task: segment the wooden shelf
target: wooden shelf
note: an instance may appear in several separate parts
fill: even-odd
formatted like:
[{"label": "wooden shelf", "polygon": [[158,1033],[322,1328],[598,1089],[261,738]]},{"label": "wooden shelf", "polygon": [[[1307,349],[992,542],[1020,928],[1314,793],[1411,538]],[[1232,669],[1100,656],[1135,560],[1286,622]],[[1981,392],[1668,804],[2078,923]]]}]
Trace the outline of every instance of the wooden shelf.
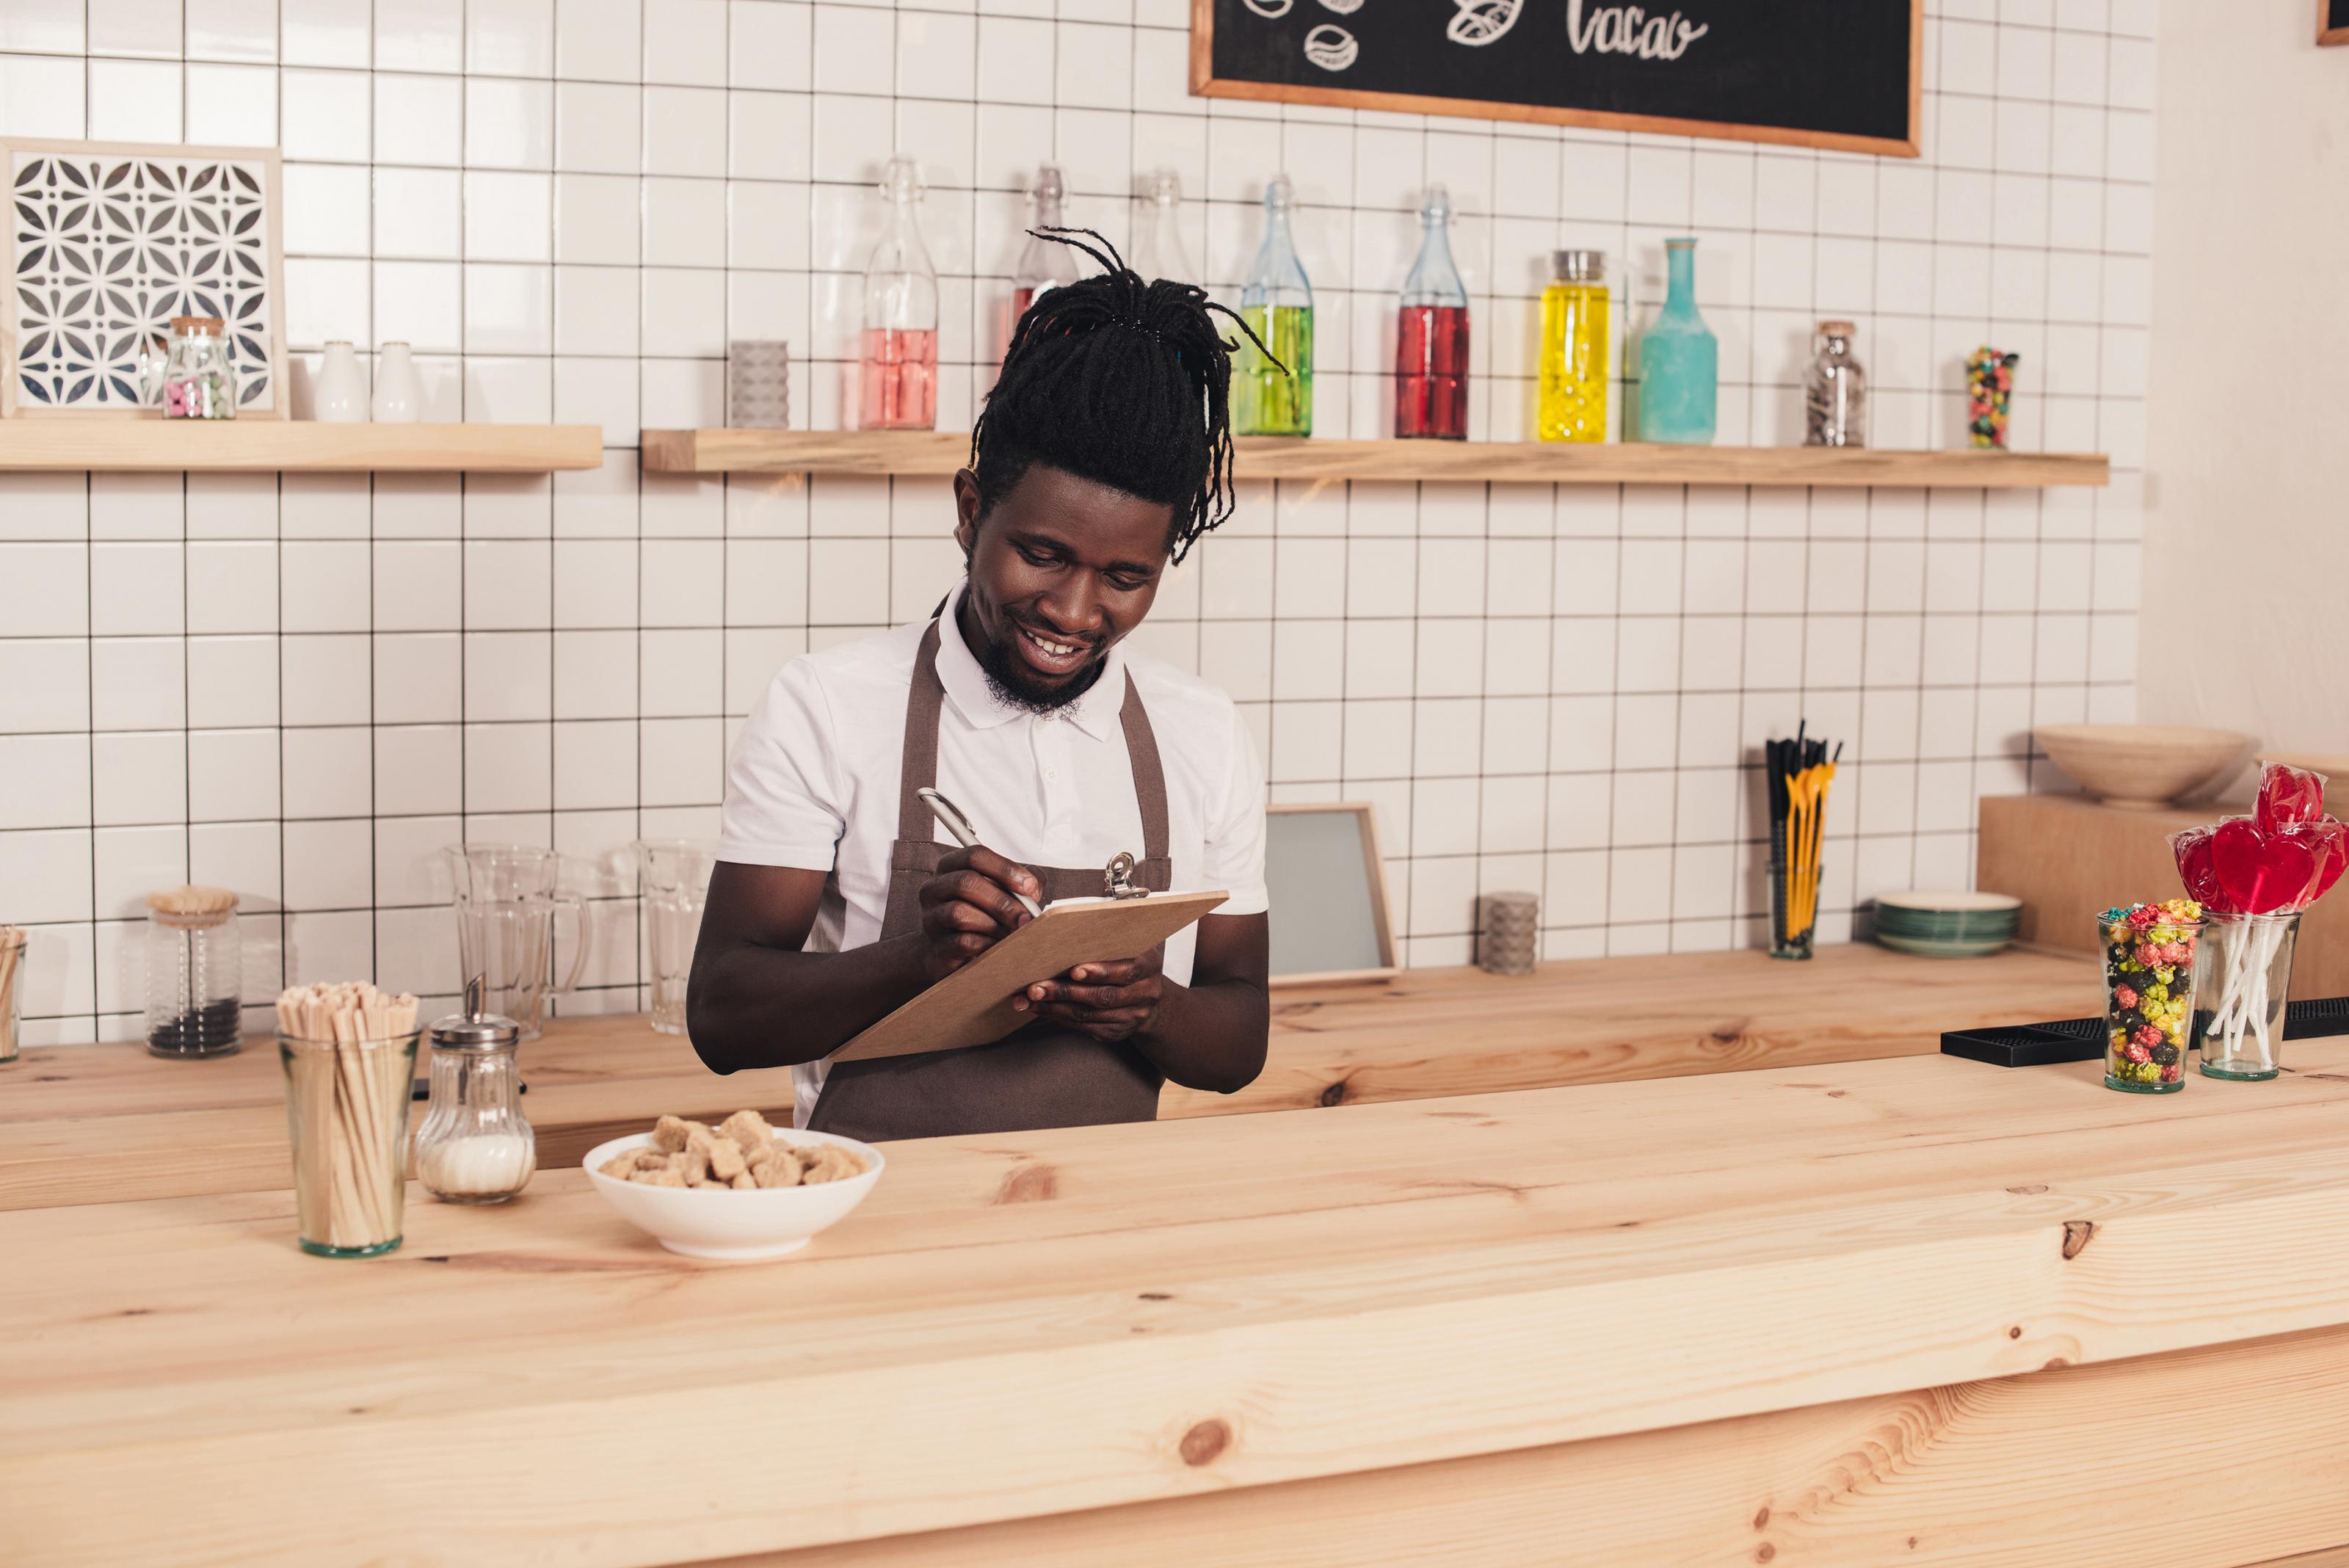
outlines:
[{"label": "wooden shelf", "polygon": [[[1245,479],[1661,483],[1848,487],[1884,486],[1999,489],[2107,484],[2109,462],[2103,454],[1785,448],[1693,447],[1634,443],[1595,444],[1307,440],[1257,437],[1237,441],[1237,472]],[[723,429],[648,430],[643,431],[643,467],[655,472],[949,476],[968,462],[968,437],[960,431],[807,431]]]},{"label": "wooden shelf", "polygon": [[602,463],[602,430],[595,425],[327,423],[251,418],[222,422],[150,419],[67,419],[60,417],[0,421],[0,471],[413,472],[541,472],[596,468]]}]

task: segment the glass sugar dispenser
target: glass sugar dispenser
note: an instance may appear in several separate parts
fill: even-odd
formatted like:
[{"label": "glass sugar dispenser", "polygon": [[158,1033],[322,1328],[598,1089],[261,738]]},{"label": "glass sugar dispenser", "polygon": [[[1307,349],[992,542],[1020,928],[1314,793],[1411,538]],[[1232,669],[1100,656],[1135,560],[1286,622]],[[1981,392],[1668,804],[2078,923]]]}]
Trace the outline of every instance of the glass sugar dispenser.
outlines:
[{"label": "glass sugar dispenser", "polygon": [[502,1202],[521,1193],[535,1171],[535,1136],[521,1107],[516,1051],[522,1028],[513,1019],[481,1012],[479,979],[469,987],[467,1012],[444,1017],[430,1023],[429,1104],[416,1135],[415,1169],[424,1187],[443,1201],[477,1206]]},{"label": "glass sugar dispenser", "polygon": [[152,892],[146,900],[150,910],[144,953],[147,1044],[150,1054],[167,1058],[203,1058],[227,1055],[239,1050],[242,1034],[242,961],[237,893],[223,888],[186,886]]},{"label": "glass sugar dispenser", "polygon": [[1824,320],[1818,323],[1816,353],[1806,374],[1806,445],[1816,447],[1866,447],[1866,371],[1851,350],[1857,327],[1848,320]]}]

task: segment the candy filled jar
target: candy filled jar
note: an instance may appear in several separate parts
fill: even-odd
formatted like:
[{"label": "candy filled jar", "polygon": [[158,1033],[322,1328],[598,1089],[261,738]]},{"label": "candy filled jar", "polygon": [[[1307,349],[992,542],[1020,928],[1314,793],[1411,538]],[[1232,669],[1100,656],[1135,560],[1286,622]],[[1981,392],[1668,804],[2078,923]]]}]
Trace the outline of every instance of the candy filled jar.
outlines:
[{"label": "candy filled jar", "polygon": [[225,322],[218,317],[173,317],[169,347],[159,364],[150,354],[141,360],[141,394],[168,419],[230,420],[237,416],[238,379],[230,360]]},{"label": "candy filled jar", "polygon": [[2097,918],[2106,996],[2106,1086],[2126,1093],[2172,1094],[2183,1087],[2184,1061],[2194,1015],[2195,980],[2202,930],[2202,912],[2196,901],[2182,898],[2108,909]]}]

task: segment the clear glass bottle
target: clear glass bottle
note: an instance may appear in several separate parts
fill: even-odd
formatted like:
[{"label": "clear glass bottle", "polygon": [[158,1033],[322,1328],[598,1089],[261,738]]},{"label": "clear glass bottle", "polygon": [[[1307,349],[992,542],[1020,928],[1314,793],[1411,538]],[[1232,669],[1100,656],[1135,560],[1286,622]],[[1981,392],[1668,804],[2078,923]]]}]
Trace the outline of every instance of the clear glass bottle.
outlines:
[{"label": "clear glass bottle", "polygon": [[1547,441],[1602,442],[1606,438],[1609,397],[1610,298],[1605,274],[1605,253],[1590,250],[1559,250],[1552,253],[1553,279],[1542,298],[1537,420],[1538,439]]},{"label": "clear glass bottle", "polygon": [[230,361],[224,320],[216,317],[173,317],[168,351],[159,368],[142,360],[142,369],[152,367],[154,385],[142,385],[142,394],[151,403],[159,403],[164,419],[233,420],[237,413],[238,388],[234,370]]},{"label": "clear glass bottle", "polygon": [[[1040,238],[1030,233],[1021,251],[1014,273],[1006,342],[1038,295],[1050,288],[1072,283],[1078,280],[1077,253],[1069,245]],[[1033,229],[1050,229],[1063,226],[1064,180],[1060,167],[1043,163],[1029,193]]]},{"label": "clear glass bottle", "polygon": [[1420,250],[1403,285],[1398,310],[1395,435],[1406,438],[1464,439],[1471,345],[1467,294],[1449,249],[1448,228],[1452,214],[1447,190],[1441,184],[1429,187],[1418,210],[1423,231]]},{"label": "clear glass bottle", "polygon": [[226,1055],[239,1050],[242,1035],[242,962],[236,893],[220,888],[181,887],[151,893],[147,899],[150,912],[144,951],[147,1044],[151,1054],[171,1058],[197,1058]]},{"label": "clear glass bottle", "polygon": [[1242,317],[1269,351],[1270,358],[1243,337],[1237,347],[1233,380],[1233,427],[1236,434],[1309,436],[1312,427],[1314,306],[1309,281],[1296,251],[1288,216],[1294,203],[1294,187],[1284,172],[1268,182],[1263,199],[1267,229],[1242,294]]},{"label": "clear glass bottle", "polygon": [[1866,373],[1850,348],[1857,331],[1854,323],[1845,320],[1820,321],[1816,351],[1806,377],[1806,446],[1865,448],[1866,444]]},{"label": "clear glass bottle", "polygon": [[1145,177],[1143,210],[1138,215],[1131,266],[1146,282],[1164,278],[1194,285],[1200,284],[1204,274],[1183,238],[1180,218],[1181,187],[1179,174],[1171,168],[1159,168]]},{"label": "clear glass bottle", "polygon": [[879,190],[890,207],[883,236],[873,252],[865,272],[862,358],[860,428],[871,430],[933,430],[936,421],[936,377],[939,306],[936,273],[919,229],[917,209],[924,189],[917,164],[912,159],[894,158],[888,163]]},{"label": "clear glass bottle", "polygon": [[415,1139],[415,1168],[421,1184],[444,1201],[479,1205],[505,1201],[525,1188],[535,1169],[534,1133],[521,1108],[516,1052],[522,1028],[512,1018],[471,1011],[441,1018],[430,1024],[429,1104]]},{"label": "clear glass bottle", "polygon": [[1694,237],[1667,239],[1668,292],[1666,302],[1642,338],[1639,428],[1641,441],[1710,445],[1716,434],[1718,391],[1718,344],[1697,309],[1693,282]]}]

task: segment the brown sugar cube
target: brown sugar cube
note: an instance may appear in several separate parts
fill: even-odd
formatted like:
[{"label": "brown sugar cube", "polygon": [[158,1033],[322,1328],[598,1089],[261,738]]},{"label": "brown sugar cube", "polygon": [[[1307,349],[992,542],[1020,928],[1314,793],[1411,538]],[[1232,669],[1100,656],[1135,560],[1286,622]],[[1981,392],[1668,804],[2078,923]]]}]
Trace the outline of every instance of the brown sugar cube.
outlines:
[{"label": "brown sugar cube", "polygon": [[723,1189],[726,1184],[704,1176],[691,1179],[688,1185],[696,1189]]},{"label": "brown sugar cube", "polygon": [[747,1171],[747,1163],[739,1146],[730,1138],[712,1138],[705,1152],[712,1173],[719,1180],[730,1181]]},{"label": "brown sugar cube", "polygon": [[745,1152],[771,1145],[772,1141],[772,1129],[761,1114],[754,1109],[741,1109],[726,1117],[718,1127],[719,1133],[737,1144]]},{"label": "brown sugar cube", "polygon": [[629,1179],[637,1168],[635,1156],[637,1151],[630,1150],[616,1156],[599,1168],[600,1173],[607,1177],[624,1179]]},{"label": "brown sugar cube", "polygon": [[688,1184],[706,1177],[708,1170],[708,1157],[706,1147],[688,1147],[668,1157],[666,1168],[684,1178]]},{"label": "brown sugar cube", "polygon": [[651,1170],[666,1168],[671,1157],[657,1147],[639,1147],[632,1152],[635,1168],[641,1170]]},{"label": "brown sugar cube", "polygon": [[754,1189],[757,1185],[756,1180],[747,1169],[731,1178],[728,1184],[732,1189],[746,1190]]},{"label": "brown sugar cube", "polygon": [[681,1170],[665,1168],[657,1170],[640,1169],[633,1173],[630,1179],[645,1184],[682,1189],[689,1184]]},{"label": "brown sugar cube", "polygon": [[778,1152],[756,1168],[755,1174],[758,1185],[763,1188],[781,1188],[799,1186],[802,1182],[803,1168],[794,1154],[786,1150]]},{"label": "brown sugar cube", "polygon": [[653,1135],[657,1147],[672,1153],[685,1149],[688,1140],[688,1129],[692,1125],[675,1116],[663,1115],[657,1121]]},{"label": "brown sugar cube", "polygon": [[812,1181],[829,1182],[859,1174],[862,1168],[845,1152],[833,1146],[824,1146],[816,1151],[816,1165],[805,1179]]}]

